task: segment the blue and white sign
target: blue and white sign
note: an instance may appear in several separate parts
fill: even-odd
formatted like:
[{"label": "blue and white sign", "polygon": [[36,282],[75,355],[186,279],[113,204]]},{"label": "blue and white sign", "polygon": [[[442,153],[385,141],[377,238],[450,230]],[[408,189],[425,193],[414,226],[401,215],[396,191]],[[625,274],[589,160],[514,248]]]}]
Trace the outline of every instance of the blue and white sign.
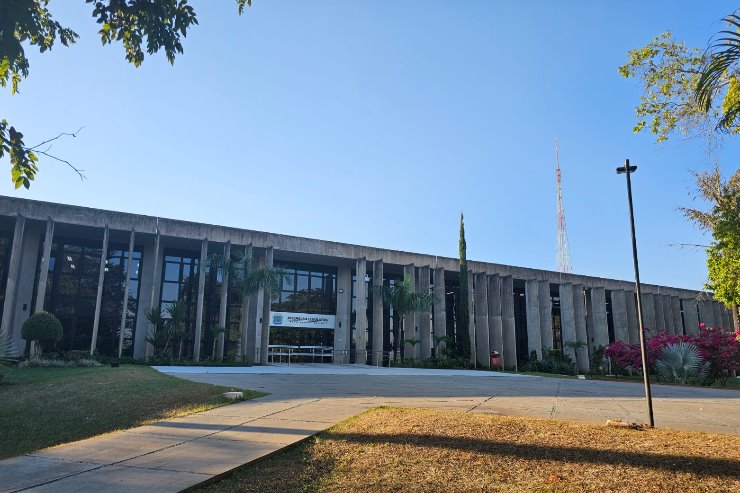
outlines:
[{"label": "blue and white sign", "polygon": [[271,312],[270,317],[270,325],[273,327],[287,327],[313,329],[335,329],[335,315],[312,314],[289,312]]}]

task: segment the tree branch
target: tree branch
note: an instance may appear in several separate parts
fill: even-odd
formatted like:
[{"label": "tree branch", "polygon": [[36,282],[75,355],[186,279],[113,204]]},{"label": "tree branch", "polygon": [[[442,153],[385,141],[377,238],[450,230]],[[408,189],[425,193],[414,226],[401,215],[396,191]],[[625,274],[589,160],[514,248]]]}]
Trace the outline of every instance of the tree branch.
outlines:
[{"label": "tree branch", "polygon": [[[78,175],[81,180],[85,180],[87,178],[83,173],[84,170],[78,168],[73,165],[67,160],[58,157],[48,152],[52,147],[50,143],[64,137],[71,137],[76,138],[78,133],[80,133],[85,127],[83,126],[74,132],[62,132],[54,137],[41,142],[33,146],[24,147],[24,151],[31,152],[35,151],[38,155],[39,154],[65,164],[78,174]],[[43,151],[37,149],[49,143],[49,146]]]}]

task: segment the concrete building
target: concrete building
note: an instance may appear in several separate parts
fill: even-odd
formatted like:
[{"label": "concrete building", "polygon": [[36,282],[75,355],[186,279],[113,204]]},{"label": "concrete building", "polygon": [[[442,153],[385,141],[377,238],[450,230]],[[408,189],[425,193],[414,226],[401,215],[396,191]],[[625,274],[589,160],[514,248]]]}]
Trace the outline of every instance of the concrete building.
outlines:
[{"label": "concrete building", "polygon": [[[438,354],[463,331],[468,331],[472,340],[471,357],[478,367],[490,367],[490,351],[498,351],[506,368],[513,368],[533,351],[540,357],[551,347],[562,349],[576,359],[581,370],[588,369],[588,353],[617,339],[636,340],[635,291],[632,282],[480,262],[469,261],[470,326],[458,327],[456,321],[459,268],[457,259],[183,221],[0,196],[0,328],[21,352],[28,348],[21,336],[22,323],[33,313],[44,309],[56,315],[65,327],[59,350],[80,350],[141,359],[153,354],[145,336],[153,330],[145,314],[149,308],[159,308],[164,312],[178,300],[184,303],[186,334],[176,353],[184,358],[203,359],[233,357],[264,363],[270,358],[291,354],[324,362],[383,364],[394,347],[393,311],[382,304],[373,286],[396,284],[408,275],[415,290],[428,290],[436,299],[430,312],[406,315],[401,347],[406,357],[429,357]],[[698,324],[728,323],[727,311],[707,293],[663,286],[643,285],[647,328],[664,328],[679,334],[698,332]],[[278,293],[255,293],[245,301],[228,282],[228,275],[210,266],[209,257],[215,253],[234,258],[251,254],[257,265],[282,267],[288,279]],[[583,341],[587,346],[574,350],[568,343]],[[227,329],[223,336],[213,330],[221,325]]]}]

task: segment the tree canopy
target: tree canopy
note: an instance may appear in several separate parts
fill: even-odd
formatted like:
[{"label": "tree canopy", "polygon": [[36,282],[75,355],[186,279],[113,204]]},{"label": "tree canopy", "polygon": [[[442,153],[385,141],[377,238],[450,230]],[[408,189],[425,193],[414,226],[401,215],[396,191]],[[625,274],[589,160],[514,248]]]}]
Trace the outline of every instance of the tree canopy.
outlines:
[{"label": "tree canopy", "polygon": [[[151,55],[163,50],[170,63],[174,63],[176,56],[183,53],[182,38],[186,38],[189,28],[198,24],[196,12],[187,0],[83,0],[92,7],[92,16],[99,25],[98,34],[103,44],[121,43],[124,47],[126,60],[137,67],[145,60],[145,53]],[[41,53],[49,52],[58,42],[65,46],[73,45],[79,37],[77,33],[56,21],[48,7],[50,0],[1,0],[0,5],[0,86],[6,88],[10,86],[11,95],[18,93],[21,80],[29,76],[29,63],[25,50],[26,46],[37,47]],[[31,146],[25,143],[23,134],[5,119],[0,119],[0,159],[9,156],[11,166],[11,178],[15,188],[29,188],[37,173],[39,154],[66,164],[82,176],[79,170],[67,161],[50,154],[41,147],[50,140]],[[252,0],[235,0],[239,14],[243,13],[246,6],[251,6]],[[66,135],[75,135],[63,133],[53,139]]]}]

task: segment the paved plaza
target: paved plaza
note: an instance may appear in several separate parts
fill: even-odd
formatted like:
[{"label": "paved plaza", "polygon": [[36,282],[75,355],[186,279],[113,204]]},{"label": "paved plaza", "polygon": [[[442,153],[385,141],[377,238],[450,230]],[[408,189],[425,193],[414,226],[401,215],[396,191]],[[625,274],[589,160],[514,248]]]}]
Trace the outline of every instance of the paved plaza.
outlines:
[{"label": "paved plaza", "polygon": [[[204,412],[52,448],[0,462],[0,492],[32,491],[65,492],[94,491],[117,492],[176,492],[215,478],[243,464],[270,454],[319,432],[342,420],[379,405],[425,407],[458,411],[576,420],[602,423],[609,419],[621,419],[632,422],[645,422],[643,387],[638,383],[536,377],[483,371],[398,369],[317,364],[313,365],[276,365],[245,368],[161,367],[161,371],[196,381],[269,392],[268,396]],[[654,386],[656,426],[740,435],[740,395],[739,391],[673,386]]]}]

